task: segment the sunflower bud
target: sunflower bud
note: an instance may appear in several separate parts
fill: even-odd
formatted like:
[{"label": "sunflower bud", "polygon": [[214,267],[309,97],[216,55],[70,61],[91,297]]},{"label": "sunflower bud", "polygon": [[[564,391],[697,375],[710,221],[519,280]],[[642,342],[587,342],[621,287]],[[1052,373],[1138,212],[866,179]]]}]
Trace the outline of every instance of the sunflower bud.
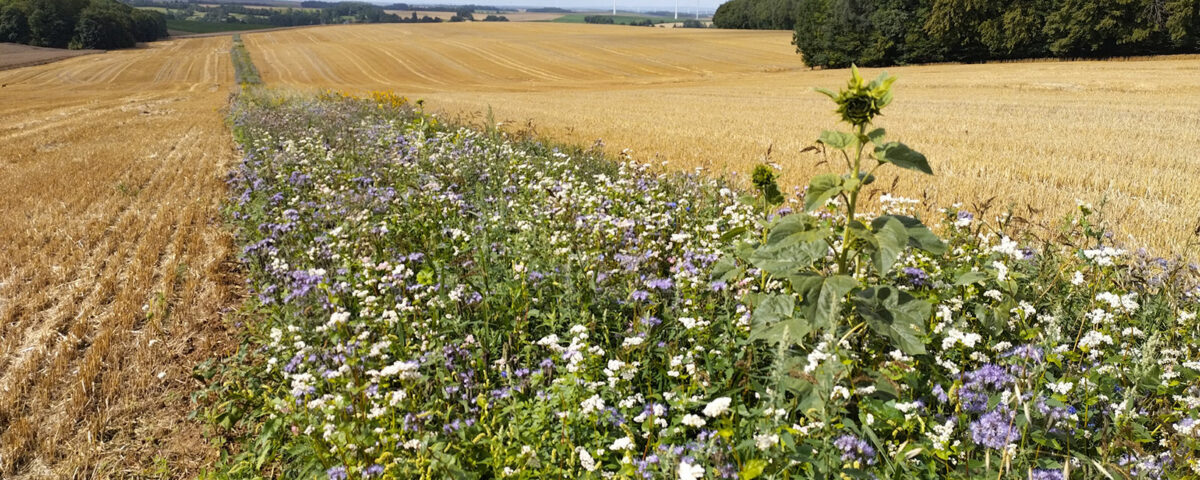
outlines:
[{"label": "sunflower bud", "polygon": [[783,197],[777,183],[777,175],[768,165],[760,164],[753,169],[752,177],[752,181],[755,186],[764,196],[768,203],[775,205],[779,204],[783,202]]},{"label": "sunflower bud", "polygon": [[835,94],[826,90],[817,90],[833,99],[838,106],[836,112],[841,116],[843,121],[859,127],[869,124],[891,100],[890,87],[895,78],[883,74],[878,78],[868,83],[859,74],[857,68],[852,66],[852,76],[846,88]]}]

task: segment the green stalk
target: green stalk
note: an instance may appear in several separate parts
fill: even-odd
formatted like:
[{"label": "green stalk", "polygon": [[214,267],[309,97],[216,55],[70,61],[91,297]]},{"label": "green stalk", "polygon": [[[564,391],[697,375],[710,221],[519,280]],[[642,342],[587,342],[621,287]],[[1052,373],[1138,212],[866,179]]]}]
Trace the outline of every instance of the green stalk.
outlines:
[{"label": "green stalk", "polygon": [[[859,182],[850,192],[847,208],[847,216],[842,238],[842,247],[839,253],[838,258],[839,273],[848,275],[847,258],[849,251],[851,224],[854,220],[856,211],[857,197],[862,186]],[[862,155],[864,144],[863,140],[866,124],[857,125],[857,137],[858,143],[852,169],[852,179],[856,180],[860,177]]]}]

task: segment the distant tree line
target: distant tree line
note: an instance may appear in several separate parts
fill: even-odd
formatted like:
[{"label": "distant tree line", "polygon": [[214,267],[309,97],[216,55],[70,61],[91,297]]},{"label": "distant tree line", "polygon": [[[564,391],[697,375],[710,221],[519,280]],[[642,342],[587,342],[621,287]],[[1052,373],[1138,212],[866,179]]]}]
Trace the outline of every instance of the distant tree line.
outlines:
[{"label": "distant tree line", "polygon": [[0,41],[46,47],[84,49],[112,49],[132,47],[138,42],[147,42],[167,36],[165,17],[157,12],[136,9],[113,0],[0,0]]},{"label": "distant tree line", "polygon": [[607,15],[589,15],[584,17],[585,23],[594,24],[614,24],[615,22],[614,17]]},{"label": "distant tree line", "polygon": [[303,9],[286,8],[286,9],[258,7],[248,4],[203,4],[188,2],[156,2],[152,0],[126,0],[134,6],[153,6],[167,9],[166,19],[191,20],[214,23],[237,23],[267,25],[281,27],[349,23],[435,23],[443,20],[426,15],[418,17],[415,11],[409,16],[402,16],[385,12],[385,8],[362,2],[326,2],[314,1],[302,2]]},{"label": "distant tree line", "polygon": [[543,7],[539,8],[530,8],[526,9],[527,12],[534,13],[572,13],[571,10],[555,7]]},{"label": "distant tree line", "polygon": [[718,28],[794,29],[793,43],[808,66],[843,67],[853,64],[872,66],[949,61],[974,62],[987,60],[1053,57],[1070,58],[1126,56],[1200,52],[1200,0],[1015,0],[1004,2],[973,0],[733,0],[720,6],[712,21]]}]

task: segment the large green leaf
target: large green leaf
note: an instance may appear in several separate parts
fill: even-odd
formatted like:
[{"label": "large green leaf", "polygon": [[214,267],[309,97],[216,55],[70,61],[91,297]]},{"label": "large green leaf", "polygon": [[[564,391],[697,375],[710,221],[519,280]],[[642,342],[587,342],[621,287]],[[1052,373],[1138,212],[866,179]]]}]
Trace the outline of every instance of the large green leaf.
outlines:
[{"label": "large green leaf", "polygon": [[899,142],[889,142],[876,147],[875,152],[876,158],[883,162],[891,163],[902,168],[913,170],[932,175],[932,170],[925,156],[918,152]]},{"label": "large green leaf", "polygon": [[794,290],[801,295],[800,313],[810,324],[812,329],[827,329],[833,326],[835,318],[840,312],[841,302],[846,295],[859,285],[858,281],[848,275],[835,275],[827,277],[814,273],[802,273],[788,278]]},{"label": "large green leaf", "polygon": [[853,145],[856,143],[856,137],[852,134],[843,132],[826,130],[820,134],[819,141],[824,144],[836,149],[844,149]]},{"label": "large green leaf", "polygon": [[886,133],[885,129],[881,128],[877,128],[867,133],[869,140],[876,145],[882,145]]},{"label": "large green leaf", "polygon": [[988,276],[985,272],[979,271],[966,271],[956,276],[954,284],[956,286],[964,286],[974,284],[982,281],[988,278]]},{"label": "large green leaf", "polygon": [[768,236],[766,244],[770,246],[781,247],[797,243],[804,243],[818,241],[822,242],[834,233],[828,228],[821,228],[813,216],[798,213],[783,217],[771,230]]},{"label": "large green leaf", "polygon": [[804,243],[786,243],[774,246],[770,245],[762,246],[754,250],[748,260],[756,267],[773,276],[785,277],[811,265],[817,260],[825,256],[828,250],[828,245],[823,241],[812,241]]},{"label": "large green leaf", "polygon": [[805,196],[805,211],[812,211],[822,206],[831,198],[843,191],[844,179],[838,175],[832,174],[823,174],[815,177],[811,180],[808,190]]},{"label": "large green leaf", "polygon": [[797,332],[793,331],[794,326],[789,323],[794,318],[795,299],[792,295],[778,294],[763,294],[755,298],[756,302],[751,317],[751,339],[764,339],[774,343],[782,340],[785,327],[789,330],[788,337],[793,338],[800,336],[807,335],[807,331]]},{"label": "large green leaf", "polygon": [[890,286],[868,288],[858,293],[854,298],[855,305],[869,327],[878,334],[889,338],[893,346],[910,355],[925,354],[926,326],[931,310],[931,304]]},{"label": "large green leaf", "polygon": [[935,255],[939,255],[945,252],[947,248],[946,244],[935,234],[918,219],[910,216],[894,215],[885,215],[879,217],[872,221],[872,228],[878,230],[890,219],[894,219],[903,224],[907,232],[908,238],[908,245],[914,248],[919,248]]},{"label": "large green leaf", "polygon": [[888,218],[873,232],[878,243],[871,255],[874,266],[880,275],[885,275],[890,271],[908,243],[909,238],[908,231],[902,223],[894,218]]}]

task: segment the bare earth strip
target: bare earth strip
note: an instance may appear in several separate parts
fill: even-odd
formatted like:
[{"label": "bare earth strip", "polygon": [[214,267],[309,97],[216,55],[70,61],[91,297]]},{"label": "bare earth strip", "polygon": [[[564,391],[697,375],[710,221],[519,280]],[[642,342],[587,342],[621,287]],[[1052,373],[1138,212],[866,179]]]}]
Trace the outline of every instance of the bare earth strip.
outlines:
[{"label": "bare earth strip", "polygon": [[[219,203],[226,193],[222,178],[235,156],[221,110],[233,84],[227,37],[156,42],[148,47],[74,58],[51,64],[0,72],[0,179],[0,350],[0,478],[99,478],[155,476],[192,476],[216,455],[204,444],[198,425],[188,422],[189,394],[198,386],[191,376],[193,365],[229,345],[219,313],[235,301],[230,237],[219,225]],[[163,463],[171,465],[171,472],[155,471]]]},{"label": "bare earth strip", "polygon": [[[476,116],[492,107],[498,120],[535,123],[540,133],[565,141],[589,143],[602,137],[611,151],[631,148],[636,159],[660,158],[679,168],[707,167],[718,172],[747,172],[773,144],[772,160],[785,166],[785,180],[799,182],[816,173],[832,170],[818,155],[798,153],[836,120],[827,98],[813,92],[812,87],[836,88],[845,83],[847,71],[808,71],[789,44],[791,33],[643,28],[540,23],[472,24],[339,26],[247,35],[247,44],[268,84],[353,91],[391,90],[425,99],[432,108]],[[1016,205],[1020,216],[1051,222],[1075,207],[1076,199],[1096,203],[1106,199],[1120,239],[1157,250],[1196,256],[1194,232],[1200,217],[1200,157],[1194,148],[1200,127],[1200,56],[1132,60],[916,66],[887,69],[901,78],[895,88],[897,100],[881,123],[891,134],[929,155],[938,176],[921,183],[906,175],[892,191],[890,176],[876,184],[884,192],[928,199],[938,205],[994,199],[997,206]]]},{"label": "bare earth strip", "polygon": [[77,56],[100,53],[100,50],[75,50],[48,48],[9,43],[0,43],[0,70],[4,70],[29,66],[39,65]]}]

